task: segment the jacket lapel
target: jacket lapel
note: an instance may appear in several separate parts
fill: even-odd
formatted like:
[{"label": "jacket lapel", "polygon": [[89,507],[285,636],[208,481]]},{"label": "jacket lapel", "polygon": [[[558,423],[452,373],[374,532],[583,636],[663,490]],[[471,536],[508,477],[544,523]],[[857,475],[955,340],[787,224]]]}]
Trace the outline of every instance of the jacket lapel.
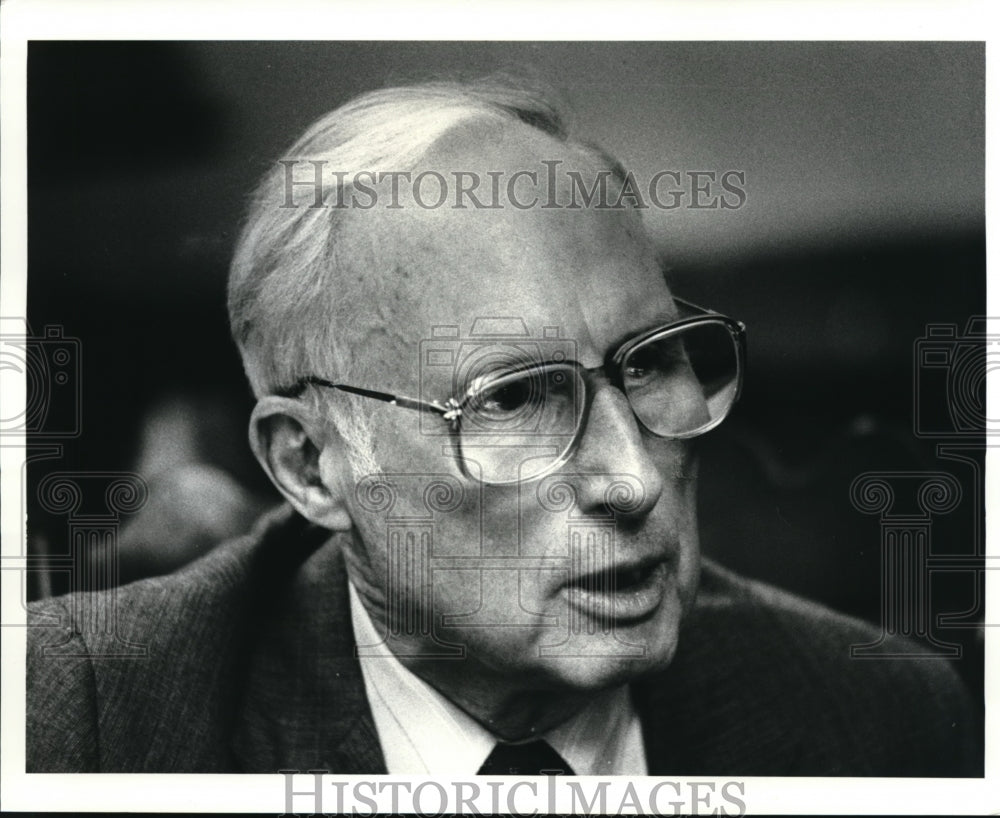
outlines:
[{"label": "jacket lapel", "polygon": [[[264,601],[246,624],[249,655],[245,665],[245,694],[236,709],[232,750],[243,770],[270,774],[282,770],[322,770],[343,774],[383,774],[387,773],[355,649],[347,586],[347,574],[342,551],[344,535],[330,535],[299,520],[272,530],[258,582],[261,589],[254,598]],[[679,774],[688,770],[708,771],[702,764],[714,755],[710,750],[725,733],[730,720],[711,726],[720,702],[705,701],[704,690],[721,688],[737,699],[739,658],[746,650],[722,645],[726,631],[713,615],[728,597],[726,583],[710,567],[704,576],[698,603],[685,627],[678,656],[666,671],[635,683],[631,692],[641,720],[650,775]],[[290,579],[275,575],[274,565],[295,573]]]},{"label": "jacket lapel", "polygon": [[233,750],[244,770],[263,773],[284,770],[319,770],[347,774],[385,774],[386,768],[365,691],[360,665],[356,657],[347,590],[347,575],[342,552],[342,534],[329,539],[303,561],[293,581],[284,585],[278,596],[268,602],[266,615],[256,617],[261,629],[248,663],[246,691],[234,733]]}]

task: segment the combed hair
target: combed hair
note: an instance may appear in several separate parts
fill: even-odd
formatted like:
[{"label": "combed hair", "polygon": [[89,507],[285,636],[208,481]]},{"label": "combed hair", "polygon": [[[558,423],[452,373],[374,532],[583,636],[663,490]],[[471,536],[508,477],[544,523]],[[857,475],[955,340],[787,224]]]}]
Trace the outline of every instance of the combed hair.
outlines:
[{"label": "combed hair", "polygon": [[[311,185],[296,185],[291,191],[293,207],[282,207],[286,198],[284,166],[275,162],[252,196],[249,214],[237,244],[229,275],[228,304],[232,335],[239,348],[251,386],[258,397],[295,382],[299,377],[316,372],[326,377],[341,377],[350,364],[349,351],[341,348],[331,309],[342,268],[337,255],[337,229],[344,210],[312,207],[316,193]],[[460,123],[474,117],[491,117],[501,121],[519,120],[564,141],[566,137],[562,117],[540,92],[532,88],[492,82],[464,84],[438,82],[367,92],[317,120],[285,154],[297,162],[326,161],[325,167],[346,172],[345,181],[359,171],[411,171],[438,138]],[[337,194],[334,182],[323,186],[329,199]]]},{"label": "combed hair", "polygon": [[[340,295],[348,291],[343,282],[351,263],[338,252],[338,231],[345,210],[314,206],[316,191],[311,185],[293,185],[290,206],[286,205],[285,167],[277,161],[256,189],[231,264],[228,291],[229,322],[254,394],[259,397],[289,386],[310,373],[346,381],[353,368],[350,345],[345,339],[346,318],[359,307]],[[567,136],[562,116],[538,86],[494,79],[474,83],[434,82],[367,92],[318,119],[284,155],[295,162],[325,161],[322,167],[342,172],[345,182],[360,172],[410,172],[438,139],[462,122],[474,118],[493,118],[500,124],[518,120],[565,142]],[[308,399],[322,401],[355,456],[356,471],[374,471],[370,434],[354,397],[339,393],[335,402],[312,393]],[[323,181],[327,200],[338,195],[335,180],[325,173]]]}]

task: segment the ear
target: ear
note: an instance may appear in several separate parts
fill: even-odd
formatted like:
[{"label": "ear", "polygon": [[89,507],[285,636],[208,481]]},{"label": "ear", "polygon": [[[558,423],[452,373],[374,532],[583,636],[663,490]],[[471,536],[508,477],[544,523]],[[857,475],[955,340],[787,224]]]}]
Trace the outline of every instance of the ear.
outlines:
[{"label": "ear", "polygon": [[348,530],[353,526],[346,501],[346,491],[350,483],[350,468],[345,444],[329,422],[321,422],[302,401],[278,396],[265,396],[259,400],[251,415],[249,431],[250,445],[256,457],[275,486],[300,514],[317,525],[332,530]]}]

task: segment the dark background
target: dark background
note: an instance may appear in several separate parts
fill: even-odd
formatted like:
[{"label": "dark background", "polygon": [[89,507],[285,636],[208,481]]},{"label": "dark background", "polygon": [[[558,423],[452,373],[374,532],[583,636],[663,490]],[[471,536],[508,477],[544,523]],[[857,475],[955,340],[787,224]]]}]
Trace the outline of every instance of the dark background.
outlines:
[{"label": "dark background", "polygon": [[[67,520],[39,506],[37,485],[51,471],[135,471],[150,482],[148,514],[180,493],[205,513],[201,548],[218,532],[247,526],[255,511],[276,499],[244,442],[251,398],[228,333],[224,297],[226,270],[248,194],[258,179],[311,121],[362,90],[419,78],[475,76],[500,69],[528,70],[561,90],[579,128],[647,179],[655,170],[744,170],[747,205],[737,210],[650,211],[650,223],[676,292],[741,319],[749,326],[750,363],[744,396],[733,418],[705,439],[701,497],[704,550],[740,570],[877,622],[881,621],[881,521],[854,508],[847,490],[863,471],[947,471],[959,479],[964,493],[956,510],[933,519],[932,550],[937,555],[976,555],[982,492],[972,465],[944,458],[936,447],[951,436],[917,437],[914,426],[916,400],[944,431],[949,427],[947,378],[915,385],[915,345],[931,323],[957,325],[945,348],[981,350],[981,339],[962,339],[967,320],[985,312],[984,146],[984,46],[976,43],[139,43],[33,42],[28,64],[29,254],[28,319],[36,335],[52,324],[79,341],[80,435],[60,441],[61,453],[28,466],[29,546],[36,555],[65,553]],[[980,579],[973,571],[935,573],[931,601],[937,614],[976,608]],[[964,646],[958,668],[977,693],[982,687],[981,630],[936,628],[937,638]],[[180,485],[168,477],[191,462],[220,468]],[[146,534],[146,565],[123,565],[123,577],[156,569],[157,543]],[[56,575],[33,579],[30,596],[65,590],[64,579]],[[164,511],[150,527],[171,534],[170,515]],[[39,427],[34,443],[50,440]]]}]

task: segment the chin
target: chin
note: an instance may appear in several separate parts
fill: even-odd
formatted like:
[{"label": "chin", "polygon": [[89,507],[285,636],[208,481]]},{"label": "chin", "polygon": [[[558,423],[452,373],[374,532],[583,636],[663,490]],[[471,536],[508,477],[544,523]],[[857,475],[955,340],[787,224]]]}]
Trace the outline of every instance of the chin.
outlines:
[{"label": "chin", "polygon": [[546,659],[546,673],[553,688],[577,692],[598,692],[630,683],[640,678],[663,670],[669,666],[675,651],[671,649],[646,656],[640,659],[626,659],[607,657],[579,657],[571,659]]},{"label": "chin", "polygon": [[559,656],[541,655],[538,660],[544,668],[539,673],[547,678],[553,686],[568,690],[596,692],[625,684],[644,676],[664,670],[669,666],[676,652],[680,627],[680,606],[678,600],[671,600],[660,614],[646,622],[615,630],[615,642],[607,650],[597,646],[584,648],[591,655]]}]

